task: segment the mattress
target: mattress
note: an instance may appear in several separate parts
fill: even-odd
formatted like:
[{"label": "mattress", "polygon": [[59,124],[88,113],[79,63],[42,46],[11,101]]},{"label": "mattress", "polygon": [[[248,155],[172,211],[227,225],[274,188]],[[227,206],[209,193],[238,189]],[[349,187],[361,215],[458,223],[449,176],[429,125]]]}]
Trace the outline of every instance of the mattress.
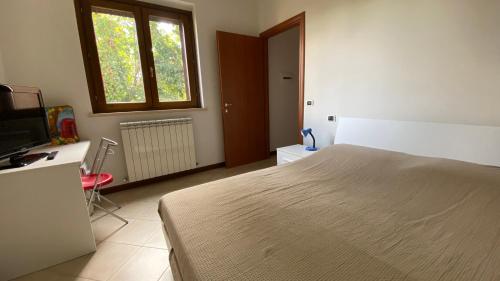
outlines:
[{"label": "mattress", "polygon": [[420,157],[399,153],[347,145],[335,145],[296,162],[217,181],[168,194],[160,200],[159,212],[173,248],[177,280],[274,280],[332,280],[345,281],[409,280],[500,281],[500,168],[443,159]]}]

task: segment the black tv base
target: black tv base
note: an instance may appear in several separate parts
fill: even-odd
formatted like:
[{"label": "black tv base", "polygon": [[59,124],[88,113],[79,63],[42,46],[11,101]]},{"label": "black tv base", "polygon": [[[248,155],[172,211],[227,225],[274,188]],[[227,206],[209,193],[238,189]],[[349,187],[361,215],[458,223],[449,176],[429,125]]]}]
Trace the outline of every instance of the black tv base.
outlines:
[{"label": "black tv base", "polygon": [[24,167],[29,165],[35,162],[48,156],[50,154],[48,153],[35,153],[37,154],[19,155],[20,154],[11,157],[10,160],[10,165],[8,165],[0,167],[0,171],[1,170]]}]

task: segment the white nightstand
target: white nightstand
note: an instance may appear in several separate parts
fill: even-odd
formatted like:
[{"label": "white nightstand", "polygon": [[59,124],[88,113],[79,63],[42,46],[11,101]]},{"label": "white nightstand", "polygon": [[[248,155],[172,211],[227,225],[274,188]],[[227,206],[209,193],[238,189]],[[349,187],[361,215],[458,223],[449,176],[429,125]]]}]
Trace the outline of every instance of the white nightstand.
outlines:
[{"label": "white nightstand", "polygon": [[316,152],[312,151],[307,151],[305,145],[293,145],[291,146],[279,148],[277,150],[277,165],[280,165],[296,161],[297,160],[311,155]]}]

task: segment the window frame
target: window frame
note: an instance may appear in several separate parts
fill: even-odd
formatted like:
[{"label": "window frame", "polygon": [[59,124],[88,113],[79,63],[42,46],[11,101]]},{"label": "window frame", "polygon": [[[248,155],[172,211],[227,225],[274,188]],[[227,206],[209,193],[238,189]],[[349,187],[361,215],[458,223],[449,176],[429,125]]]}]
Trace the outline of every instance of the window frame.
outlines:
[{"label": "window frame", "polygon": [[[183,10],[132,0],[74,0],[82,52],[93,113],[105,113],[139,111],[199,108],[201,107],[196,44],[192,11]],[[145,103],[106,103],[105,94],[92,18],[92,6],[123,11],[132,13],[135,19],[141,65],[144,83]],[[186,85],[189,90],[188,94],[190,101],[180,101],[160,102],[157,88],[154,58],[149,21],[150,16],[171,19],[182,23],[185,59]]]}]

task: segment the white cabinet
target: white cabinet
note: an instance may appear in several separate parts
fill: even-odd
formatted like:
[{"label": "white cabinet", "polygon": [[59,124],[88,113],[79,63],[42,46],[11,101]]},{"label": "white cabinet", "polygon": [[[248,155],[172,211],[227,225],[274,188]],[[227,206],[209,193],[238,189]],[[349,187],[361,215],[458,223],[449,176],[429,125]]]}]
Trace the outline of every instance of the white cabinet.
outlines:
[{"label": "white cabinet", "polygon": [[292,162],[311,155],[316,152],[312,151],[307,151],[305,145],[293,145],[291,146],[279,148],[277,150],[277,164],[280,165]]}]

